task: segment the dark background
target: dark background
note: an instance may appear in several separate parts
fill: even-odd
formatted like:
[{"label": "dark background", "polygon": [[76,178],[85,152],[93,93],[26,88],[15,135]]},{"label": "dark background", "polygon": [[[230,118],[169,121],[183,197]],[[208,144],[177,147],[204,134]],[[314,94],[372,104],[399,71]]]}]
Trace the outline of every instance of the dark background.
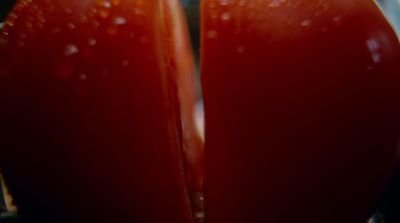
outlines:
[{"label": "dark background", "polygon": [[15,1],[16,0],[0,0],[0,21],[3,21],[5,18],[8,12],[11,8],[13,5]]}]

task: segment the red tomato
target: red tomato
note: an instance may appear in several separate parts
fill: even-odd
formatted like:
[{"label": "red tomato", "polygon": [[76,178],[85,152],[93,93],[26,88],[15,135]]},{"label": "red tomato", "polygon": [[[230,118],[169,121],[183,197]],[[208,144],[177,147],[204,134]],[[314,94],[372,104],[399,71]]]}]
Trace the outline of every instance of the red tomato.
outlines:
[{"label": "red tomato", "polygon": [[191,165],[196,162],[197,157],[186,158],[185,154],[197,154],[201,143],[195,128],[193,114],[194,90],[194,68],[186,28],[178,1],[148,0],[21,0],[9,16],[0,38],[0,159],[4,172],[21,213],[26,217],[37,222],[92,222],[193,223],[188,190],[196,186],[187,185],[196,174]]},{"label": "red tomato", "polygon": [[314,0],[310,1],[296,0],[288,1],[282,0],[260,1],[202,0],[202,78],[204,97],[206,134],[205,139],[205,181],[206,205],[209,223],[252,223],[267,222],[278,223],[309,222],[315,223],[364,222],[390,179],[398,163],[398,150],[400,98],[400,48],[398,39],[373,0]]}]

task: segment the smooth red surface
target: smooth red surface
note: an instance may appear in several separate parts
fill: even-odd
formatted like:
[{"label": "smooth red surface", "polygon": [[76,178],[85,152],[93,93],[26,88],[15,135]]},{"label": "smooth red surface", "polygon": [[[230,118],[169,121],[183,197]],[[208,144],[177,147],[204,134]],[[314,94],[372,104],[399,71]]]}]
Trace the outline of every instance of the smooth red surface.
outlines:
[{"label": "smooth red surface", "polygon": [[[179,1],[147,0],[113,0],[107,1],[85,0],[21,0],[13,10],[0,37],[0,158],[2,168],[21,213],[30,220],[45,222],[125,222],[148,223],[192,223],[192,216],[188,191],[188,176],[193,176],[185,155],[191,149],[199,149],[201,142],[196,134],[187,135],[182,129],[195,129],[192,116],[194,92],[187,92],[193,85],[193,63]],[[179,55],[185,55],[185,61],[178,60]],[[181,38],[178,44],[173,38]]]},{"label": "smooth red surface", "polygon": [[202,77],[205,108],[205,159],[206,163],[205,178],[206,205],[209,223],[253,223],[268,222],[279,223],[310,222],[315,223],[364,222],[390,179],[398,162],[398,155],[400,83],[400,49],[399,42],[393,31],[373,1],[355,0],[267,1],[263,0],[245,1],[202,0]]}]

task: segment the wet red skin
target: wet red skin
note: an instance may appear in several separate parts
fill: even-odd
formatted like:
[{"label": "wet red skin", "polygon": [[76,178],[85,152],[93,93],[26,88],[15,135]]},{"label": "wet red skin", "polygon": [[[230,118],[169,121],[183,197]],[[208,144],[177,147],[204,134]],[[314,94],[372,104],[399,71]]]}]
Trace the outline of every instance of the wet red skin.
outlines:
[{"label": "wet red skin", "polygon": [[[304,222],[347,223],[364,222],[390,179],[398,163],[399,110],[400,90],[400,46],[396,36],[373,1],[322,0],[300,1],[228,1],[202,0],[202,78],[205,108],[205,197],[209,223],[253,223],[266,222],[281,223]],[[246,2],[242,7],[239,2]]]},{"label": "wet red skin", "polygon": [[[182,132],[182,125],[195,129],[191,115],[194,98],[193,92],[180,96],[192,86],[193,65],[181,12],[177,1],[147,0],[122,1],[68,0],[36,0],[32,3],[22,0],[11,13],[0,39],[0,118],[1,126],[0,160],[5,176],[21,213],[29,220],[37,222],[90,222],[193,223],[187,184],[189,173],[183,154],[189,149],[198,148],[202,145],[197,135],[188,136]],[[177,66],[177,57],[181,54],[187,55],[185,64]],[[174,35],[184,38],[179,48],[172,39]],[[183,27],[168,33],[171,28],[168,20]]]}]

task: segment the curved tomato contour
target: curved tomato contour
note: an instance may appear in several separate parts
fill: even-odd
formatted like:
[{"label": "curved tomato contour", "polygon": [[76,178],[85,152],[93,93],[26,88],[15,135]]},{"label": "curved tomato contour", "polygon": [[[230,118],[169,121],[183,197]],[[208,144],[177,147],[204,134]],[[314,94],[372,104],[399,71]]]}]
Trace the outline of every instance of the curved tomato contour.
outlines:
[{"label": "curved tomato contour", "polygon": [[302,222],[364,222],[389,181],[399,161],[398,156],[400,81],[400,49],[399,42],[392,29],[373,1],[318,0],[312,1],[229,1],[203,0],[202,5],[202,78],[204,97],[206,134],[205,139],[205,181],[206,205],[209,223]]},{"label": "curved tomato contour", "polygon": [[[33,1],[21,0],[9,16],[0,38],[0,123],[1,144],[0,159],[3,170],[21,213],[30,220],[44,222],[125,222],[156,223],[160,222],[187,223],[193,222],[186,177],[191,174],[184,169],[183,149],[200,149],[194,146],[187,148],[186,144],[201,144],[194,134],[188,136],[182,133],[182,126],[194,127],[190,116],[193,96],[187,93],[182,97],[183,92],[191,87],[192,59],[185,30],[177,28],[170,32],[163,29],[171,23],[183,26],[183,16],[177,1],[149,0],[116,0],[111,1],[89,0],[39,0]],[[181,51],[187,55],[182,65],[177,66],[178,55]],[[173,35],[181,38],[182,42],[175,42]]]},{"label": "curved tomato contour", "polygon": [[203,196],[203,140],[201,131],[196,124],[196,113],[195,108],[198,98],[197,97],[198,90],[196,85],[195,66],[193,59],[193,54],[192,49],[187,46],[191,45],[188,37],[181,35],[188,33],[187,25],[185,21],[175,15],[179,15],[179,7],[177,1],[166,1],[164,14],[163,15],[166,22],[163,31],[168,37],[168,46],[172,47],[167,51],[171,53],[170,57],[175,58],[171,61],[171,65],[176,71],[176,77],[178,89],[178,96],[180,101],[182,128],[184,160],[184,166],[186,170],[186,178],[188,186],[188,190],[192,203],[192,210],[196,221],[202,221],[202,215],[199,215],[204,209],[202,202]]}]

